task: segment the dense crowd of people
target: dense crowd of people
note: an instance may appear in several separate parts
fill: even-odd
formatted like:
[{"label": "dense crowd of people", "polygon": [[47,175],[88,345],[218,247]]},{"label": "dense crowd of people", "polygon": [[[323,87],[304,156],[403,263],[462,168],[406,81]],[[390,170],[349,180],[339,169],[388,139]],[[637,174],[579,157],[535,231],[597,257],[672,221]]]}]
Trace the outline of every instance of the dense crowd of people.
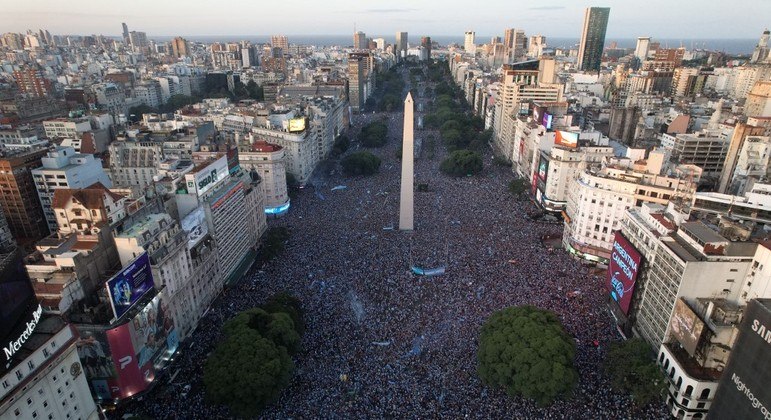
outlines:
[{"label": "dense crowd of people", "polygon": [[[337,173],[314,179],[294,200],[289,214],[268,224],[288,227],[292,236],[285,252],[262,267],[254,267],[239,284],[227,290],[211,309],[178,356],[167,378],[154,391],[119,411],[161,418],[205,419],[230,417],[227,408],[206,404],[201,377],[206,358],[220,340],[222,323],[238,312],[263,303],[271,295],[285,290],[302,300],[307,326],[292,383],[279,400],[263,413],[264,418],[540,418],[663,418],[668,414],[662,405],[634,409],[630,397],[612,392],[600,369],[609,342],[620,339],[605,305],[607,295],[602,279],[563,252],[541,244],[542,236],[560,236],[561,225],[532,221],[533,204],[507,193],[511,170],[493,164],[489,152],[485,157],[485,172],[475,177],[450,178],[439,173],[439,164],[445,154],[436,133],[437,157],[415,161],[415,182],[428,184],[428,191],[415,192],[415,230],[411,233],[398,232],[400,164],[396,156],[402,132],[401,112],[385,116],[389,129],[389,144],[373,151],[384,160],[379,175],[349,179]],[[492,312],[509,306],[528,304],[555,311],[577,343],[576,365],[580,378],[574,397],[542,408],[531,401],[483,386],[476,374],[477,339],[482,324]],[[411,265],[427,268],[445,267],[445,275],[420,277],[410,271]],[[416,137],[427,137],[426,131],[416,131]]]}]

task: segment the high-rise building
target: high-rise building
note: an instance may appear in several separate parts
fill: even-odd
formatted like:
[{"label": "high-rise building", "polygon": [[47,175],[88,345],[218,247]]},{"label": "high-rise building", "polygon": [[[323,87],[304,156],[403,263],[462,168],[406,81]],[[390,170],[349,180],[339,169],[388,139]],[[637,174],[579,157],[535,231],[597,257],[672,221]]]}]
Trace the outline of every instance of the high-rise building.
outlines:
[{"label": "high-rise building", "polygon": [[145,32],[129,31],[129,39],[132,49],[136,52],[144,52],[150,45],[149,40],[148,40]]},{"label": "high-rise building", "polygon": [[512,28],[507,28],[509,29],[505,29],[503,41],[504,47],[507,51],[512,51],[514,46],[514,40],[516,29]]},{"label": "high-rise building", "polygon": [[471,54],[475,54],[476,52],[475,35],[475,31],[466,31],[464,35],[464,48],[467,53]]},{"label": "high-rise building", "polygon": [[386,49],[386,42],[384,38],[375,38],[374,41],[376,45],[376,48],[381,51],[385,51]]},{"label": "high-rise building", "polygon": [[122,33],[124,42],[127,46],[130,42],[129,35],[129,32],[127,24],[125,22],[123,23],[122,24]]},{"label": "high-rise building", "polygon": [[361,111],[364,105],[365,99],[365,89],[367,73],[366,68],[366,57],[352,52],[348,57],[348,73],[349,95],[349,102],[352,111],[357,112]]},{"label": "high-rise building", "polygon": [[753,52],[750,62],[752,63],[756,63],[764,61],[769,55],[769,37],[771,36],[771,32],[767,28],[762,34],[756,47]]},{"label": "high-rise building", "polygon": [[363,31],[359,31],[354,33],[353,38],[353,48],[356,49],[363,50],[368,48],[366,35]]},{"label": "high-rise building", "polygon": [[43,148],[35,148],[26,150],[8,150],[0,152],[0,185],[5,185],[0,191],[0,203],[13,236],[20,245],[24,246],[31,245],[49,234],[49,230],[36,190],[31,171],[41,166],[41,159],[46,155],[47,149]]},{"label": "high-rise building", "polygon": [[283,35],[273,35],[271,38],[271,46],[274,48],[280,48],[283,54],[288,53],[289,45],[287,36]]},{"label": "high-rise building", "polygon": [[539,58],[543,53],[544,48],[547,46],[546,37],[542,35],[535,35],[529,37],[529,41],[527,47],[527,56],[530,58]]},{"label": "high-rise building", "polygon": [[647,60],[648,53],[649,51],[651,37],[638,37],[635,51],[634,56],[641,62]]},{"label": "high-rise building", "polygon": [[610,8],[602,7],[590,7],[585,10],[585,14],[578,55],[578,68],[582,71],[599,71],[602,59],[605,38],[609,16]]},{"label": "high-rise building", "polygon": [[25,94],[29,96],[41,98],[47,97],[51,91],[51,82],[43,76],[41,71],[28,67],[21,70],[14,70],[13,75],[20,93]]},{"label": "high-rise building", "polygon": [[396,55],[397,61],[401,61],[402,59],[406,58],[407,54],[408,46],[408,32],[396,32],[396,40],[394,48],[394,54]]},{"label": "high-rise building", "polygon": [[184,57],[189,55],[189,44],[187,40],[181,37],[176,37],[171,41],[172,54],[175,58],[179,58]]},{"label": "high-rise building", "polygon": [[430,61],[431,58],[432,44],[431,38],[427,36],[421,38],[421,45],[426,52],[426,55]]},{"label": "high-rise building", "polygon": [[277,216],[287,212],[290,204],[286,179],[285,152],[283,147],[263,141],[258,141],[247,146],[240,147],[238,156],[241,167],[246,170],[255,170],[263,180],[263,189],[265,193],[265,214],[273,216]]}]

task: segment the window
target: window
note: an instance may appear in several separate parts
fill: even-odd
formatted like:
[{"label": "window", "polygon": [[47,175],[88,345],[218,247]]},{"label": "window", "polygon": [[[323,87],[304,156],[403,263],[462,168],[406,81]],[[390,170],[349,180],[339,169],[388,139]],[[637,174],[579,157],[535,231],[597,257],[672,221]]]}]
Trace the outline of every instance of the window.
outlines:
[{"label": "window", "polygon": [[20,370],[17,370],[15,373],[18,380],[20,380],[24,377],[23,376]]},{"label": "window", "polygon": [[17,407],[14,411],[14,415],[18,417],[20,414],[20,409],[18,408]]},{"label": "window", "polygon": [[27,399],[27,404],[30,405],[32,404],[32,399],[30,398]]},{"label": "window", "polygon": [[36,418],[37,417],[37,413],[35,410],[32,414],[32,418]]},{"label": "window", "polygon": [[708,388],[703,390],[700,396],[700,399],[708,399],[710,395],[710,388],[709,390]]},{"label": "window", "polygon": [[35,367],[34,362],[31,360],[29,360],[27,364],[28,364],[28,368],[31,370],[33,370]]},{"label": "window", "polygon": [[45,348],[43,350],[43,354],[46,358],[50,356],[50,355],[49,351]]},{"label": "window", "polygon": [[44,408],[48,406],[48,402],[46,401],[45,400],[43,404]]},{"label": "window", "polygon": [[9,382],[8,384],[7,380],[4,380],[2,383],[4,389],[6,389],[10,387]]}]

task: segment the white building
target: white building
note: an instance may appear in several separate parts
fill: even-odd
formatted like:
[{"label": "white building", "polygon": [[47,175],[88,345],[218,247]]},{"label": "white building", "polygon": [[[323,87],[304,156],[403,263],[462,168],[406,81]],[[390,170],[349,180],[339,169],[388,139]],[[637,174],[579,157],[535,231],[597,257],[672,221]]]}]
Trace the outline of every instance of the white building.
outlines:
[{"label": "white building", "polygon": [[51,138],[80,138],[82,133],[86,132],[91,130],[91,125],[88,118],[82,117],[84,118],[70,119],[63,118],[52,120],[44,121],[43,125],[46,137]]},{"label": "white building", "polygon": [[58,147],[54,150],[49,152],[46,157],[42,158],[42,167],[32,171],[33,178],[50,230],[55,232],[58,227],[55,214],[52,209],[52,202],[54,190],[61,188],[79,189],[87,187],[98,182],[108,188],[113,185],[102,168],[101,159],[96,159],[93,155],[76,153],[72,147]]},{"label": "white building", "polygon": [[[74,328],[67,324],[59,316],[45,316],[36,321],[31,334],[23,348],[12,357],[10,370],[4,373],[0,379],[0,419],[70,419],[74,420],[99,419],[100,416],[88,386],[84,369],[80,362],[76,345],[78,335]],[[35,312],[39,318],[41,313]]]},{"label": "white building", "polygon": [[284,214],[289,208],[289,199],[286,178],[285,158],[284,149],[280,146],[264,142],[257,142],[247,147],[243,147],[239,154],[239,160],[241,167],[248,171],[254,169],[262,179],[262,183],[265,194],[265,213],[271,215]]},{"label": "white building", "polygon": [[472,54],[476,54],[475,33],[474,31],[466,31],[464,35],[464,49],[467,53]]}]

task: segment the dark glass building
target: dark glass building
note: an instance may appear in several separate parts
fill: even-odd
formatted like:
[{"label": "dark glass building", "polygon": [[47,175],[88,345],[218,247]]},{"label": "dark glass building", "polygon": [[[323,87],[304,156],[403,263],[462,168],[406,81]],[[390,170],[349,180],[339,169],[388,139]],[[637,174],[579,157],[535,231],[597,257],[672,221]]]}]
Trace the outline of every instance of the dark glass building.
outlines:
[{"label": "dark glass building", "polygon": [[602,7],[592,7],[586,9],[578,56],[578,66],[581,71],[599,71],[601,63],[610,9]]}]

